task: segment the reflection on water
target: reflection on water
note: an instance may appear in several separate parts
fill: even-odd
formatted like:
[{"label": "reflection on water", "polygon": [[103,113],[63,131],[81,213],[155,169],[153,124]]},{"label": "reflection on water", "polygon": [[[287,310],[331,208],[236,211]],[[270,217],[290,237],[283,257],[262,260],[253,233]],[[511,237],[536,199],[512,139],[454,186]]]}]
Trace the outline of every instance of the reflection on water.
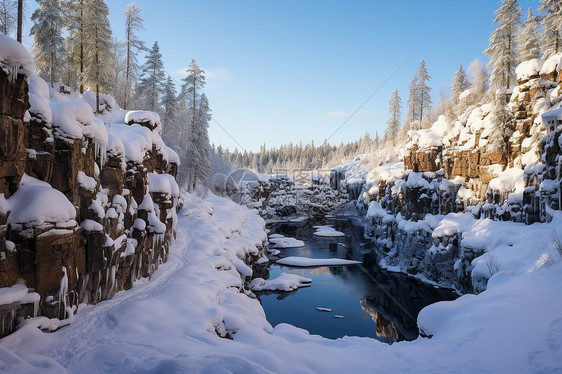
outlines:
[{"label": "reflection on water", "polygon": [[[341,266],[327,266],[308,268],[298,268],[272,264],[269,269],[271,279],[286,271],[313,279],[311,286],[292,292],[270,292],[259,295],[261,301],[269,321],[274,326],[279,323],[289,323],[308,330],[312,334],[317,334],[330,338],[336,338],[346,336],[362,336],[375,338],[388,343],[403,340],[413,340],[418,336],[417,325],[417,315],[423,307],[437,301],[454,299],[458,296],[450,290],[439,289],[403,274],[386,272],[378,267],[372,255],[368,254],[361,230],[349,225],[336,225],[339,231],[345,232],[347,236],[343,238],[323,238],[312,236],[313,229],[308,225],[282,224],[272,228],[272,232],[295,237],[305,241],[306,247],[282,250],[281,257],[296,256],[316,258],[327,258],[331,257],[350,258],[363,261],[363,265]],[[317,307],[330,308],[333,312],[323,312],[316,310]],[[341,314],[345,318],[334,318]]]}]

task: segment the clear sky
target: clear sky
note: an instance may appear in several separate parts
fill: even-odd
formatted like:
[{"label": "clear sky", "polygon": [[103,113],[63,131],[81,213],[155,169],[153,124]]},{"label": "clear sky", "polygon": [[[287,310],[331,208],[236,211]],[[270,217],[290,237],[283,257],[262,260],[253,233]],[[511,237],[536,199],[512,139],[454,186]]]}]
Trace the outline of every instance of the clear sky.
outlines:
[{"label": "clear sky", "polygon": [[[425,59],[430,74],[433,101],[437,103],[441,89],[447,89],[460,63],[466,68],[476,58],[488,62],[483,53],[493,28],[494,11],[499,7],[495,0],[442,0],[380,1],[286,0],[280,1],[252,0],[208,0],[202,1],[140,0],[135,3],[141,8],[145,27],[140,37],[151,47],[156,39],[160,45],[166,70],[179,82],[192,57],[207,71],[208,82],[206,90],[216,122],[210,124],[210,141],[231,148],[257,150],[261,144],[277,146],[283,143],[313,140],[318,144],[328,137],[402,64],[410,57],[402,69],[380,89],[358,114],[329,139],[330,143],[355,140],[368,131],[373,135],[377,130],[382,137],[387,117],[387,104],[393,89],[398,88],[404,105],[407,99],[407,87],[421,60]],[[124,16],[122,11],[130,1],[109,0],[110,18],[114,35],[122,40],[124,33]],[[518,4],[526,10],[531,5],[536,12],[538,0],[520,0]],[[35,6],[30,4],[30,14]]]}]

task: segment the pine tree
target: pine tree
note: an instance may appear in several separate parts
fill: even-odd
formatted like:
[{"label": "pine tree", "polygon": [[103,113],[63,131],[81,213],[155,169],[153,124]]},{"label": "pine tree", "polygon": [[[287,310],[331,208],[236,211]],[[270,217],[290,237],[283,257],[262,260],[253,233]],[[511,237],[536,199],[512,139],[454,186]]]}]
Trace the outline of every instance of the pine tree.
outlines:
[{"label": "pine tree", "polygon": [[415,121],[419,119],[419,100],[418,87],[419,89],[418,81],[418,77],[416,73],[412,79],[408,87],[407,115],[407,122],[411,122]]},{"label": "pine tree", "polygon": [[62,36],[62,31],[64,24],[59,0],[37,0],[39,6],[33,13],[31,19],[33,23],[30,33],[34,38],[34,47],[33,45],[34,58],[38,74],[51,83],[51,86],[61,78],[60,72],[61,72],[60,66],[64,63],[64,39]]},{"label": "pine tree", "polygon": [[451,99],[454,106],[458,105],[460,96],[463,92],[469,88],[469,83],[468,78],[464,70],[461,64],[459,68],[453,78],[451,85]]},{"label": "pine tree", "polygon": [[528,10],[528,16],[522,27],[517,35],[517,40],[519,44],[519,50],[518,48],[519,55],[518,62],[520,63],[527,60],[536,59],[540,57],[539,35],[537,18],[533,14],[531,6]]},{"label": "pine tree", "polygon": [[85,18],[86,20],[85,29],[84,58],[85,74],[84,81],[90,88],[94,88],[96,93],[96,111],[100,113],[99,95],[102,90],[108,91],[112,84],[110,64],[111,59],[112,43],[111,29],[108,17],[109,13],[109,9],[103,0],[86,0]]},{"label": "pine tree", "polygon": [[428,85],[428,83],[431,78],[428,73],[425,62],[426,61],[422,60],[418,68],[417,75],[417,88],[419,111],[419,118],[420,124],[424,119],[424,114],[429,116],[429,112],[432,103],[430,93],[431,89]]},{"label": "pine tree", "polygon": [[[197,184],[208,184],[210,170],[209,161],[209,151],[208,124],[211,118],[209,106],[206,95],[201,92],[205,84],[205,72],[196,63],[193,58],[187,70],[188,76],[183,79],[184,83],[181,90],[180,99],[185,102],[185,113],[184,117],[187,121],[186,141],[181,140],[187,152],[185,159],[182,163],[184,172],[185,183],[189,191],[193,190]],[[248,155],[246,155],[246,160],[245,165],[249,165]]]},{"label": "pine tree", "polygon": [[544,57],[549,57],[555,54],[562,52],[562,3],[558,0],[540,0],[540,5],[539,10],[545,13],[542,23],[544,31],[541,41],[542,48],[544,52]]},{"label": "pine tree", "polygon": [[484,53],[490,57],[489,65],[492,69],[490,80],[490,86],[494,92],[503,87],[509,89],[510,85],[515,82],[514,73],[517,62],[517,52],[516,34],[521,22],[522,10],[518,5],[517,0],[503,0],[500,7],[495,12],[497,15],[493,22],[497,27],[493,32],[490,39],[489,46]]},{"label": "pine tree", "polygon": [[13,30],[15,26],[17,15],[17,2],[14,0],[0,0],[0,32],[4,34],[9,36]]},{"label": "pine tree", "polygon": [[496,91],[493,102],[492,112],[489,115],[491,116],[492,130],[488,136],[487,141],[488,139],[487,148],[493,152],[506,152],[506,139],[508,134],[510,122],[512,118],[508,109],[506,95],[500,91]]},{"label": "pine tree", "polygon": [[144,29],[142,22],[144,21],[140,15],[141,9],[137,8],[135,4],[128,4],[124,11],[126,18],[125,39],[126,37],[126,62],[124,100],[123,108],[127,109],[129,102],[132,86],[132,81],[139,66],[137,56],[139,51],[146,49],[144,42],[139,39],[137,35],[137,32]]},{"label": "pine tree", "polygon": [[142,68],[142,74],[136,89],[137,90],[136,94],[140,99],[142,106],[148,110],[159,112],[160,110],[160,97],[162,93],[165,76],[164,68],[158,43],[157,40],[149,51],[148,55],[145,56],[146,60]]},{"label": "pine tree", "polygon": [[175,83],[169,75],[163,86],[163,93],[161,101],[162,113],[162,117],[161,115],[164,136],[170,140],[176,138],[176,139],[181,138],[181,134],[177,125],[177,109],[179,105]]},{"label": "pine tree", "polygon": [[389,102],[388,112],[390,116],[388,120],[386,121],[387,127],[384,134],[384,139],[385,143],[395,146],[400,128],[401,104],[401,99],[399,93],[396,88],[393,93]]}]

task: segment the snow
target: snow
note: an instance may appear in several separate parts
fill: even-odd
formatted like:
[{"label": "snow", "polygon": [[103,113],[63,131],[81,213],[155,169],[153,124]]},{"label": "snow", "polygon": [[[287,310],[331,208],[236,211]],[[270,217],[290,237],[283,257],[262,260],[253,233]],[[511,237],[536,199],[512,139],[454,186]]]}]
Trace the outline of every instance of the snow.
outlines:
[{"label": "snow", "polygon": [[312,281],[310,278],[303,277],[295,274],[286,273],[282,273],[278,277],[271,279],[265,280],[262,278],[257,278],[253,279],[249,286],[252,291],[273,291],[277,290],[282,291],[292,291],[302,287],[308,287]]},{"label": "snow", "polygon": [[153,128],[160,125],[160,118],[158,114],[154,112],[150,111],[128,111],[125,116],[124,121],[127,125],[147,123]]},{"label": "snow", "polygon": [[338,237],[345,236],[345,234],[336,230],[333,228],[329,226],[315,226],[316,231],[312,234],[316,236],[327,237]]},{"label": "snow", "polygon": [[293,238],[286,237],[280,236],[272,237],[275,235],[271,235],[269,238],[269,242],[274,244],[273,248],[279,249],[292,248],[304,247],[305,243],[303,241]]},{"label": "snow", "polygon": [[17,78],[17,74],[22,74],[29,75],[33,74],[35,69],[32,57],[23,45],[9,37],[0,33],[0,65],[3,69],[10,77],[13,83]]},{"label": "snow", "polygon": [[450,124],[444,115],[440,115],[437,120],[430,129],[420,130],[411,130],[409,133],[411,140],[406,147],[410,147],[413,145],[417,145],[419,148],[424,149],[441,146],[443,144],[442,139],[444,135],[449,128]]},{"label": "snow", "polygon": [[527,80],[531,77],[539,75],[543,66],[544,62],[540,59],[533,59],[526,61],[522,62],[518,65],[516,69],[516,73],[518,81]]},{"label": "snow", "polygon": [[95,179],[86,175],[83,171],[78,171],[77,178],[79,184],[82,188],[91,192],[95,192],[97,185],[97,183]]},{"label": "snow", "polygon": [[91,107],[85,101],[67,101],[65,102],[50,102],[50,106],[53,119],[54,135],[60,138],[72,140],[87,137],[92,139],[100,145],[107,146],[108,142],[108,136],[104,123],[95,117]]},{"label": "snow", "polygon": [[42,78],[34,74],[28,75],[29,89],[29,100],[30,106],[29,110],[33,115],[33,117],[38,117],[46,123],[51,125],[53,119],[51,109],[49,103],[49,88],[47,83]]},{"label": "snow", "polygon": [[499,176],[491,180],[488,185],[488,188],[499,191],[510,192],[522,193],[524,189],[524,180],[523,182],[524,170],[517,168],[508,168],[502,172]]},{"label": "snow", "polygon": [[28,293],[28,289],[25,285],[21,284],[17,284],[11,287],[6,287],[0,288],[0,305],[6,305],[21,301]]},{"label": "snow", "polygon": [[24,224],[27,226],[38,226],[47,223],[64,223],[73,221],[76,216],[76,211],[74,207],[64,194],[53,188],[48,184],[28,176],[24,176],[16,193],[8,199],[11,209],[7,222],[11,224]]},{"label": "snow", "polygon": [[90,219],[85,219],[80,225],[84,230],[89,231],[95,231],[102,232],[103,230],[103,226],[99,223]]},{"label": "snow", "polygon": [[366,216],[369,217],[376,217],[383,218],[389,215],[380,205],[377,201],[373,201],[369,203],[369,207]]},{"label": "snow", "polygon": [[168,161],[175,164],[180,165],[180,158],[178,154],[171,148],[167,146],[165,146],[165,150],[167,154],[168,158]]},{"label": "snow", "polygon": [[113,124],[107,127],[107,131],[109,139],[109,143],[107,149],[108,153],[118,156],[124,156],[126,161],[132,161],[138,163],[142,163],[147,152],[151,151],[153,147],[161,152],[165,160],[168,160],[168,154],[163,152],[165,148],[163,141],[158,133],[140,125],[134,124],[130,126],[125,124]]},{"label": "snow", "polygon": [[180,194],[180,190],[178,185],[175,179],[172,175],[168,174],[164,174],[148,173],[149,187],[149,191],[152,193],[160,193],[168,196],[172,198],[178,198]]},{"label": "snow", "polygon": [[[265,240],[264,221],[247,209],[212,195],[203,200],[190,194],[186,207],[190,215],[179,215],[178,238],[171,248],[168,262],[161,265],[150,281],[138,283],[130,290],[117,293],[115,297],[97,305],[81,306],[71,325],[52,333],[43,333],[38,329],[61,323],[44,317],[26,320],[16,332],[2,339],[0,346],[0,370],[9,373],[57,372],[82,373],[112,372],[117,373],[143,372],[204,373],[216,372],[257,374],[266,373],[366,373],[374,371],[384,373],[466,373],[483,372],[500,373],[559,372],[562,365],[562,262],[538,268],[528,261],[511,276],[501,271],[490,279],[487,290],[478,295],[466,295],[452,302],[436,303],[422,310],[417,323],[432,337],[388,345],[373,339],[353,337],[329,340],[287,324],[270,326],[258,301],[240,292],[244,282],[234,266],[215,267],[215,261],[230,264],[239,254],[243,256]],[[509,253],[543,251],[545,242],[554,227],[562,223],[558,215],[552,224],[526,225],[475,219],[464,215],[447,215],[449,222],[463,227],[486,237],[489,248]],[[508,241],[498,247],[491,240],[497,235]]]},{"label": "snow", "polygon": [[541,76],[542,75],[549,74],[559,70],[562,68],[562,53],[558,54],[556,54],[548,58],[544,63],[540,71]]},{"label": "snow", "polygon": [[276,261],[278,264],[291,266],[304,267],[329,266],[349,265],[360,264],[361,262],[353,260],[349,260],[337,258],[320,258],[322,259],[314,258],[309,258],[293,256],[280,259]]},{"label": "snow", "polygon": [[330,308],[320,307],[316,307],[316,310],[324,312],[332,312],[332,309]]}]

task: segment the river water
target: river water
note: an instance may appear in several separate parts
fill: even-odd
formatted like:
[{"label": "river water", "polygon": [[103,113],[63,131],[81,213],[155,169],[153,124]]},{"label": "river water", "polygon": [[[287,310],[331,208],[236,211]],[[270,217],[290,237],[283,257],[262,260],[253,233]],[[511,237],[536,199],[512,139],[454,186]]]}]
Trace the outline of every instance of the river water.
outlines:
[{"label": "river water", "polygon": [[[273,264],[269,268],[270,279],[276,277],[283,273],[293,273],[312,279],[311,286],[292,292],[269,292],[258,295],[270,323],[274,326],[280,323],[288,323],[327,338],[337,338],[347,336],[371,337],[387,343],[403,340],[414,340],[418,335],[416,320],[419,312],[422,308],[437,301],[454,299],[459,296],[451,290],[441,289],[404,274],[388,272],[378,267],[374,258],[368,252],[367,244],[362,237],[362,231],[344,221],[336,221],[335,228],[346,233],[346,237],[336,238],[324,238],[313,236],[313,228],[308,224],[278,223],[271,226],[271,233],[277,233],[303,240],[307,246],[281,250],[280,257],[296,256],[314,258],[345,258],[363,261],[361,265],[302,268]],[[332,309],[331,313],[317,310],[318,307]]]}]

